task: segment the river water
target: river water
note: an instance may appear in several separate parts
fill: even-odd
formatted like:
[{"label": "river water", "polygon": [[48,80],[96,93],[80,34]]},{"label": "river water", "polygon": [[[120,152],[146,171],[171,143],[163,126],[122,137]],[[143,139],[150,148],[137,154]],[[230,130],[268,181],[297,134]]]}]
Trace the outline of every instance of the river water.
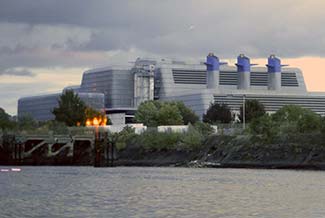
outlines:
[{"label": "river water", "polygon": [[[83,167],[21,167],[21,172],[0,172],[0,217],[41,217],[134,217],[224,217],[282,217],[298,218],[315,217],[325,217],[325,172],[319,171],[262,170],[246,169],[206,169],[184,168],[153,168],[131,167],[101,168]],[[2,169],[9,167],[0,167]]]}]

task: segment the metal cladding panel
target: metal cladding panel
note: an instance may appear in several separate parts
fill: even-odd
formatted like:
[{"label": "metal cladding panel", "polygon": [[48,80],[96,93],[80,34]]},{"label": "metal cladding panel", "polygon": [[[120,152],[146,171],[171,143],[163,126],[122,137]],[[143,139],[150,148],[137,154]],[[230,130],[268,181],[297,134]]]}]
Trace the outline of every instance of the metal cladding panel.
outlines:
[{"label": "metal cladding panel", "polygon": [[237,78],[238,83],[237,88],[240,89],[249,89],[250,87],[250,72],[240,72],[239,70],[238,75],[238,80]]},{"label": "metal cladding panel", "polygon": [[80,89],[80,92],[97,93],[103,93],[105,96],[105,107],[108,107],[110,102],[109,97],[111,96],[112,76],[112,70],[103,70],[105,71],[101,71],[89,73],[84,73],[83,76],[81,85]]},{"label": "metal cladding panel", "polygon": [[77,93],[81,100],[85,102],[85,104],[91,107],[96,110],[101,111],[105,109],[105,103],[104,105],[105,99],[105,98],[104,94],[100,93]]},{"label": "metal cladding panel", "polygon": [[18,118],[25,116],[30,116],[34,119],[38,121],[43,121],[52,120],[54,119],[54,115],[52,113],[53,108],[58,106],[58,100],[61,94],[62,93],[57,93],[55,94],[29,97],[25,98],[22,98],[18,100]]},{"label": "metal cladding panel", "polygon": [[113,70],[112,84],[111,89],[111,95],[109,99],[110,103],[109,104],[110,107],[133,107],[134,93],[134,78],[133,74],[131,70]]},{"label": "metal cladding panel", "polygon": [[[321,115],[325,115],[325,96],[301,95],[276,95],[254,94],[246,94],[245,99],[249,100],[256,99],[264,105],[267,112],[274,112],[278,110],[282,107],[286,105],[297,105],[307,109],[309,109]],[[238,112],[243,103],[243,95],[239,94],[233,94],[231,95],[214,95],[214,101],[220,103],[224,103],[228,105],[231,109]]]},{"label": "metal cladding panel", "polygon": [[273,73],[268,73],[268,89],[271,90],[280,90],[281,88],[281,71],[280,73],[276,72],[271,72]]},{"label": "metal cladding panel", "polygon": [[[52,120],[55,118],[52,112],[55,107],[58,107],[58,101],[62,93],[57,93],[55,94],[47,95],[22,98],[18,100],[18,117],[29,116],[38,121],[43,121]],[[104,95],[100,93],[77,93],[81,100],[85,102],[85,104],[97,110],[104,110]]]},{"label": "metal cladding panel", "polygon": [[81,86],[81,92],[97,92],[105,94],[105,107],[109,108],[116,107],[133,107],[133,97],[134,93],[133,86],[133,75],[130,70],[109,69],[101,71],[88,73],[84,73]]},{"label": "metal cladding panel", "polygon": [[207,79],[206,84],[207,82],[207,88],[210,89],[216,89],[218,87],[219,83],[219,71],[207,71]]}]

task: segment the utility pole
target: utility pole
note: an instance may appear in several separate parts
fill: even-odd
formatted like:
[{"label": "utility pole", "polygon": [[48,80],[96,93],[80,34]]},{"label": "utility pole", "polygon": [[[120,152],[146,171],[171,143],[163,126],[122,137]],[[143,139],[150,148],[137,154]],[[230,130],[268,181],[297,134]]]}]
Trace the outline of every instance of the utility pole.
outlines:
[{"label": "utility pole", "polygon": [[245,97],[246,97],[244,93],[243,98],[243,129],[245,129],[246,125],[245,109]]}]

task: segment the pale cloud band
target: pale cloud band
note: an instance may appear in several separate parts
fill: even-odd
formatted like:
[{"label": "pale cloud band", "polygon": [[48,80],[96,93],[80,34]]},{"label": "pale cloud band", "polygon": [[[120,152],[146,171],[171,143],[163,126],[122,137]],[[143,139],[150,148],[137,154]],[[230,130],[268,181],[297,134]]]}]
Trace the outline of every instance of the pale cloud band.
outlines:
[{"label": "pale cloud band", "polygon": [[[46,75],[49,79],[52,74],[61,74],[67,76],[74,69],[72,74],[81,76],[83,69],[114,64],[124,64],[130,61],[134,61],[136,57],[168,57],[186,59],[201,59],[209,52],[213,52],[223,59],[235,58],[237,54],[244,53],[253,58],[265,58],[272,53],[291,61],[293,66],[299,66],[314,71],[307,74],[307,85],[309,90],[322,90],[318,85],[310,85],[313,81],[309,75],[321,76],[318,68],[305,67],[302,63],[308,64],[310,60],[302,57],[319,57],[317,66],[323,67],[325,52],[325,18],[324,14],[325,4],[323,0],[306,1],[302,0],[275,0],[271,1],[249,0],[242,1],[236,0],[223,1],[207,0],[174,0],[158,1],[154,3],[150,0],[128,1],[118,1],[100,0],[94,1],[72,0],[45,0],[39,1],[31,0],[17,1],[19,0],[0,1],[0,78],[1,82],[8,84],[11,80],[8,76],[22,76],[32,78],[33,83],[44,84],[39,86],[39,90],[61,90],[62,86],[71,82],[51,84],[46,82]],[[0,99],[0,107],[4,107],[11,113],[15,113],[16,109],[13,102],[17,101],[20,93],[7,95],[6,100]],[[31,90],[27,90],[27,85],[24,93],[33,94],[38,92]],[[17,84],[12,83],[12,89],[17,89]],[[293,60],[299,58],[299,64]],[[0,92],[6,91],[2,86]]]}]

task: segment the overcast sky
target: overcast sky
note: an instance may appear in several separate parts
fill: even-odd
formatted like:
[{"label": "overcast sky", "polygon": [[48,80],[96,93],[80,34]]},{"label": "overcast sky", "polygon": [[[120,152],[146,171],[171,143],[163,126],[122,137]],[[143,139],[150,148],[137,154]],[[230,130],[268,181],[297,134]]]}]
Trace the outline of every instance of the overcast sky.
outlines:
[{"label": "overcast sky", "polygon": [[[322,74],[324,68],[311,70],[313,66],[325,67],[325,0],[275,0],[271,1],[251,0],[230,0],[226,1],[208,0],[166,0],[162,1],[146,0],[118,0],[114,1],[104,0],[89,1],[79,0],[0,0],[0,106],[11,114],[16,114],[18,97],[60,91],[65,86],[80,83],[82,73],[85,69],[115,64],[125,64],[137,57],[165,57],[202,59],[211,51],[224,60],[235,58],[239,53],[244,53],[252,58],[265,58],[273,52],[287,61],[309,70],[307,84],[309,90],[324,90],[321,84],[325,84],[325,78]],[[312,82],[314,77],[318,78],[318,84]]]}]

